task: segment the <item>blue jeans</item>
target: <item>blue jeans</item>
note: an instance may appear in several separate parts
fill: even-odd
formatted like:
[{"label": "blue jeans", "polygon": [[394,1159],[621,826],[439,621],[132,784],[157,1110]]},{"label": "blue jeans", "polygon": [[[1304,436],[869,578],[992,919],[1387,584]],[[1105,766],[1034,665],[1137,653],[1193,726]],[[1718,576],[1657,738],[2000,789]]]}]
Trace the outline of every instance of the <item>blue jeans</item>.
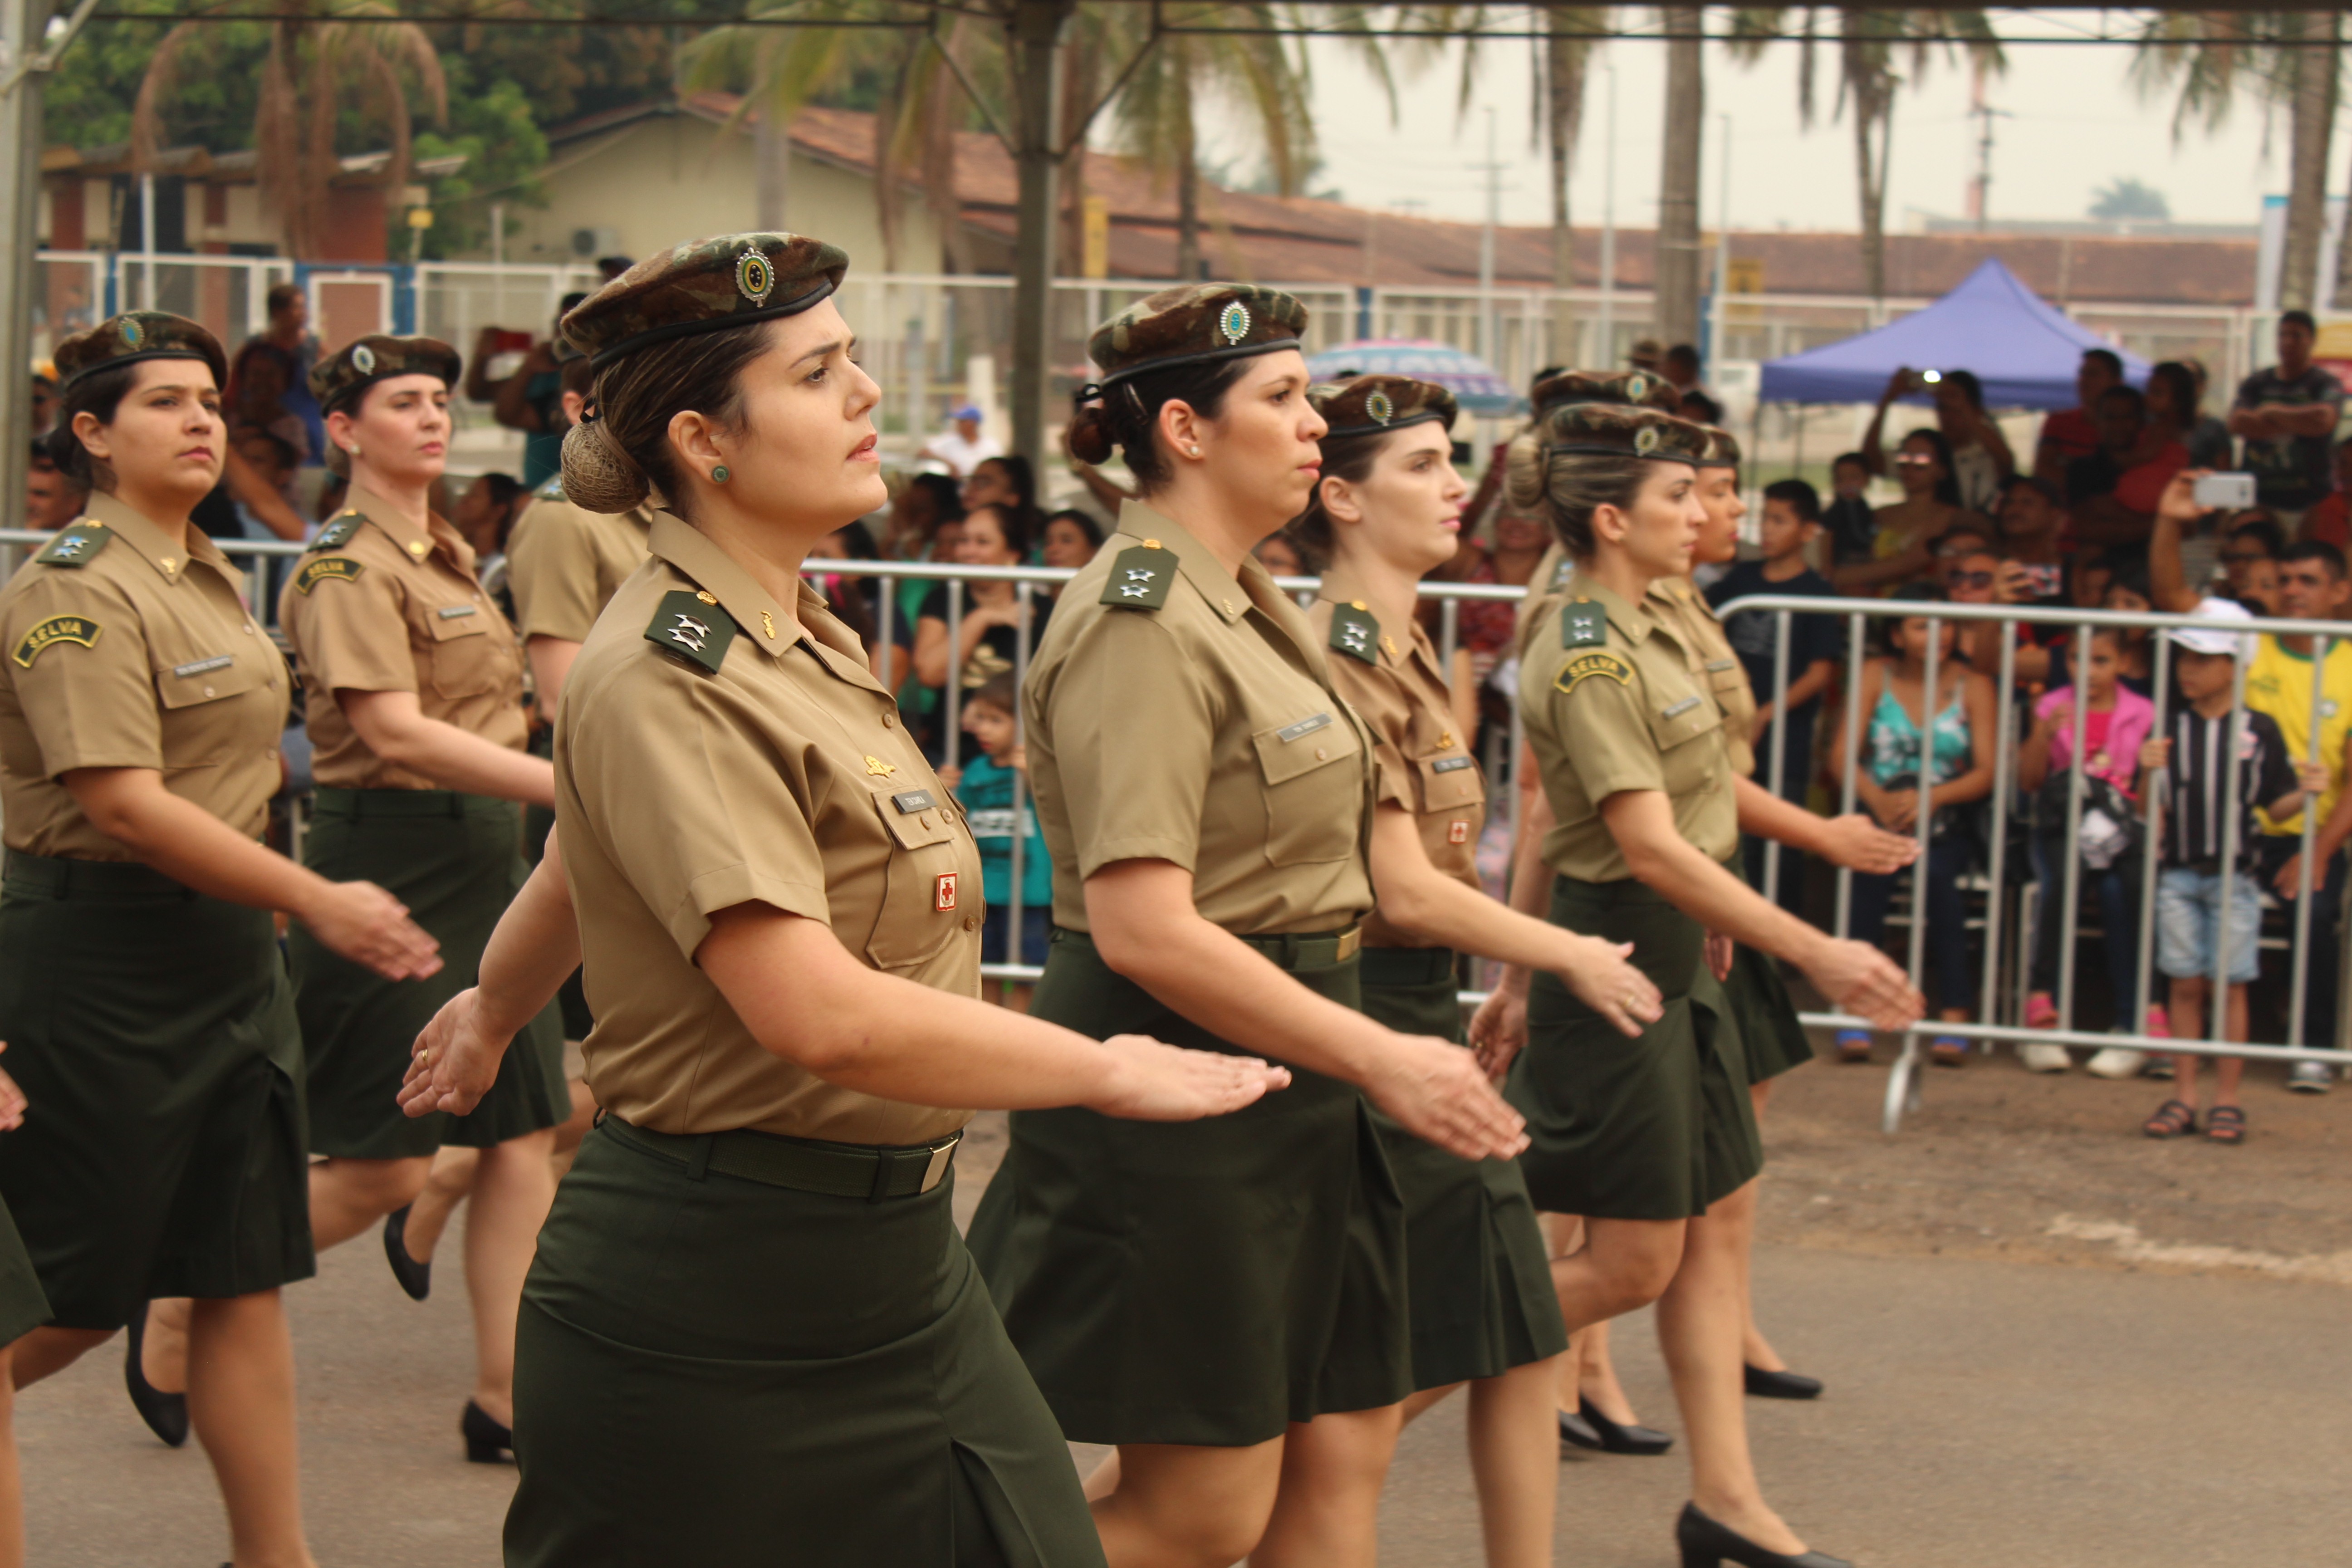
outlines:
[{"label": "blue jeans", "polygon": [[982,962],[1044,964],[1050,930],[1051,910],[1042,905],[1027,905],[1022,911],[1020,954],[1006,957],[1007,936],[1011,917],[1010,904],[992,904],[984,914],[982,931]]},{"label": "blue jeans", "polygon": [[[2116,1002],[2116,1022],[2131,1027],[2135,1023],[2139,896],[2145,868],[2138,854],[2124,855],[2104,871],[2084,864],[2079,870],[2082,890],[2096,901],[2102,926],[2108,982]],[[2063,908],[2065,876],[2063,828],[2036,831],[2029,844],[2033,875],[2039,885],[2034,923],[2035,943],[2029,977],[2031,990],[2055,992],[2063,942],[2074,938],[2074,917]]]},{"label": "blue jeans", "polygon": [[1975,1002],[1965,926],[1965,905],[1958,884],[1973,853],[1973,840],[1966,834],[1954,830],[1932,840],[1924,864],[1908,871],[1882,876],[1855,872],[1853,877],[1851,936],[1874,945],[1881,943],[1895,883],[1903,875],[1923,876],[1924,894],[1915,894],[1915,908],[1924,905],[1927,919],[1926,952],[1930,1006],[1938,1009],[1970,1009]]},{"label": "blue jeans", "polygon": [[[2210,978],[2221,957],[2217,949],[2223,877],[2179,866],[2159,869],[2157,894],[2158,964],[2168,978]],[[2249,984],[2258,977],[2262,899],[2253,877],[2241,871],[2230,878],[2228,984]]]}]

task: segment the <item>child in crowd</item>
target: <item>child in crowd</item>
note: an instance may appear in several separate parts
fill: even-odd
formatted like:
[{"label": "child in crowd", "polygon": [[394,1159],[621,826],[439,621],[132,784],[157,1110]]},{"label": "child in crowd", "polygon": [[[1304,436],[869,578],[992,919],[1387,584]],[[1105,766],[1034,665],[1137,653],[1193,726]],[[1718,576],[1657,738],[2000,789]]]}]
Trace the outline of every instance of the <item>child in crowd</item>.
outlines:
[{"label": "child in crowd", "polygon": [[[1815,771],[1814,738],[1823,694],[1833,679],[1843,643],[1838,620],[1831,615],[1790,616],[1786,697],[1773,701],[1779,616],[1759,612],[1734,615],[1726,624],[1726,637],[1745,668],[1752,689],[1761,700],[1750,731],[1759,771],[1775,795],[1802,805]],[[1836,599],[1830,579],[1809,565],[1806,553],[1822,532],[1819,495],[1809,482],[1792,478],[1766,487],[1760,527],[1761,559],[1737,562],[1706,594],[1717,607],[1742,596],[1763,594]],[[1777,897],[1782,908],[1801,914],[1804,875],[1802,854],[1782,847],[1778,868]],[[1764,840],[1750,835],[1743,844],[1749,881],[1763,889]],[[1774,726],[1784,710],[1789,718],[1780,779],[1770,780]]]},{"label": "child in crowd", "polygon": [[1839,565],[1873,560],[1877,521],[1865,495],[1870,479],[1870,469],[1863,453],[1851,452],[1835,458],[1831,472],[1832,497],[1821,520],[1830,542],[1830,563]]},{"label": "child in crowd", "polygon": [[[2158,963],[2169,981],[2170,1016],[2177,1036],[2206,1036],[2203,1018],[2221,946],[2226,947],[2227,976],[2221,1037],[2234,1042],[2248,1039],[2247,994],[2258,972],[2261,894],[2252,871],[2258,838],[2252,814],[2258,805],[2277,821],[2300,812],[2304,795],[2325,786],[2326,770],[2318,764],[2294,765],[2276,722],[2267,714],[2247,709],[2235,741],[2225,739],[2239,658],[2250,652],[2252,637],[2226,631],[2188,627],[2165,634],[2178,647],[2173,685],[2179,696],[2163,734],[2145,742],[2137,757],[2143,771],[2164,770],[2157,905]],[[2175,1056],[2175,1092],[2142,1126],[2147,1137],[2168,1140],[2196,1131],[2198,1056]],[[2246,1119],[2238,1100],[2244,1060],[2227,1057],[2217,1059],[2215,1103],[2205,1123],[2209,1140],[2236,1145],[2246,1137]],[[2226,756],[2234,757],[2240,769],[2234,855],[2224,872]],[[2210,597],[2197,607],[2199,616],[2242,621],[2250,618],[2242,605]]]},{"label": "child in crowd", "polygon": [[[2097,902],[2118,1024],[2129,1030],[2140,992],[2136,970],[2141,862],[2126,841],[2137,801],[2139,753],[2156,719],[2153,703],[2119,681],[2125,638],[2119,628],[2100,626],[2091,632],[2088,678],[2074,646],[2065,651],[2071,684],[2047,692],[2035,707],[2032,726],[2018,752],[2018,782],[2038,802],[2030,854],[2039,891],[2025,1026],[2037,1030],[2063,1026],[2053,994],[2062,948],[2074,925],[2063,907],[2067,871],[2066,792],[2073,759],[2078,689],[2087,691],[2083,706],[2084,785],[2076,847],[2082,886]],[[2072,1064],[2066,1049],[2052,1043],[2032,1043],[2020,1053],[2029,1071],[2065,1071]],[[2128,1078],[2142,1065],[2140,1053],[2111,1048],[2098,1052],[2089,1065],[2100,1077]],[[2143,1032],[2161,1038],[2168,1033],[2164,1008],[2149,1006]]]},{"label": "child in crowd", "polygon": [[[981,856],[986,911],[982,930],[982,962],[1043,964],[1050,929],[1053,891],[1051,860],[1025,793],[1025,753],[1015,741],[1018,692],[1011,673],[1000,673],[964,697],[960,724],[981,752],[961,768],[942,767],[938,772],[965,809]],[[1022,911],[1017,952],[1008,950],[1013,884],[1014,775],[1023,774],[1024,795],[1020,807]],[[998,982],[995,1000],[1018,1011],[1026,1011],[1031,989],[1027,984]]]}]

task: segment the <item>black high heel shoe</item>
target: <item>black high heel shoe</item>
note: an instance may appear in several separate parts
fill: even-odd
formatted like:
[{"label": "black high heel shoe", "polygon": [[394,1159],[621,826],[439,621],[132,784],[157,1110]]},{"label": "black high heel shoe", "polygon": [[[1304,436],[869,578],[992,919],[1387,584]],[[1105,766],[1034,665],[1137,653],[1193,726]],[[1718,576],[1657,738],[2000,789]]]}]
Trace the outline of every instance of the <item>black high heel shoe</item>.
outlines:
[{"label": "black high heel shoe", "polygon": [[170,1447],[183,1447],[189,1436],[190,1426],[185,1394],[163,1392],[151,1384],[144,1374],[142,1362],[143,1342],[149,1303],[139,1303],[128,1324],[128,1346],[124,1368],[125,1385],[131,1404],[152,1432]]},{"label": "black high heel shoe", "polygon": [[1787,1370],[1770,1371],[1749,1364],[1744,1364],[1744,1391],[1749,1396],[1790,1400],[1811,1400],[1819,1396],[1825,1387],[1822,1380]]},{"label": "black high heel shoe", "polygon": [[1746,1568],[1853,1568],[1849,1562],[1812,1551],[1792,1555],[1768,1551],[1697,1510],[1694,1503],[1686,1503],[1678,1519],[1675,1533],[1684,1568],[1720,1568],[1727,1560]]},{"label": "black high heel shoe", "polygon": [[430,1293],[432,1266],[429,1260],[420,1263],[412,1258],[404,1245],[405,1223],[411,1211],[413,1205],[402,1206],[386,1216],[382,1232],[387,1260],[397,1282],[412,1300],[425,1300]]},{"label": "black high heel shoe", "polygon": [[467,1458],[469,1462],[487,1464],[499,1463],[511,1455],[514,1444],[512,1429],[488,1416],[477,1403],[469,1399],[461,1419],[461,1434],[465,1442]]},{"label": "black high heel shoe", "polygon": [[1615,1423],[1588,1400],[1580,1398],[1580,1413],[1600,1437],[1600,1447],[1606,1452],[1627,1455],[1654,1457],[1666,1453],[1675,1440],[1671,1435],[1638,1425]]},{"label": "black high heel shoe", "polygon": [[1562,1441],[1579,1448],[1599,1451],[1604,1447],[1601,1436],[1580,1412],[1556,1411],[1559,1435]]}]

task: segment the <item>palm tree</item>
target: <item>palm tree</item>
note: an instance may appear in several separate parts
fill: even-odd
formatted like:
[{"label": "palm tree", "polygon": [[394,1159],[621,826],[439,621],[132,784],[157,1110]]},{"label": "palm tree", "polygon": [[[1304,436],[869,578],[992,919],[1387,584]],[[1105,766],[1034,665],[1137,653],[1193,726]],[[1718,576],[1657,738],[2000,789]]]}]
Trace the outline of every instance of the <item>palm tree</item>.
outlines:
[{"label": "palm tree", "polygon": [[[2131,72],[2144,95],[2175,90],[2175,139],[2192,121],[2215,128],[2226,121],[2241,87],[2251,86],[2259,97],[2289,109],[2290,137],[2288,207],[2278,297],[2283,307],[2310,309],[2318,296],[2317,260],[2325,223],[2326,164],[2337,99],[2339,20],[2336,13],[2162,13],[2146,25]],[[2351,276],[2340,261],[2336,297],[2343,300]]]},{"label": "palm tree", "polygon": [[[356,102],[388,134],[391,156],[376,182],[394,191],[409,183],[413,126],[410,92],[421,93],[436,124],[446,120],[447,89],[439,58],[423,26],[402,20],[384,0],[327,0],[322,12],[335,22],[281,17],[271,22],[268,51],[263,61],[254,131],[257,184],[266,207],[278,214],[288,256],[301,258],[319,254],[333,182],[341,171],[336,146],[337,120]],[[201,13],[177,24],[161,40],[143,75],[133,107],[131,135],[131,165],[142,173],[154,168],[164,106],[177,86],[179,70],[205,20]]]},{"label": "palm tree", "polygon": [[[1595,42],[1592,36],[1605,28],[1606,16],[1600,8],[1548,5],[1545,8],[1546,34],[1542,49],[1541,97],[1545,139],[1548,144],[1553,286],[1561,294],[1573,288],[1573,238],[1570,220],[1570,175],[1580,134],[1585,84]],[[1556,323],[1564,333],[1565,321]]]},{"label": "palm tree", "polygon": [[1694,5],[1662,7],[1661,19],[1668,34],[1662,167],[1654,267],[1654,329],[1667,344],[1696,342],[1703,271],[1699,233],[1699,195],[1702,129],[1705,109],[1702,8]]}]

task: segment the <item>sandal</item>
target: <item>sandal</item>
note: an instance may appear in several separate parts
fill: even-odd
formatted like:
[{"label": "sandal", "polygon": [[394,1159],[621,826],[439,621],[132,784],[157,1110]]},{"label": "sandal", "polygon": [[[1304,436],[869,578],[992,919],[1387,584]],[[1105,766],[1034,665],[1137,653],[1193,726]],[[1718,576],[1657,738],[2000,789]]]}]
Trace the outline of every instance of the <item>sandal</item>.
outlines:
[{"label": "sandal", "polygon": [[2143,1134],[2151,1139],[2173,1139],[2196,1131],[2196,1112],[2193,1107],[2176,1099],[2167,1100],[2142,1126]]},{"label": "sandal", "polygon": [[1965,1065],[1968,1050],[1968,1042],[1959,1037],[1938,1037],[1931,1042],[1929,1053],[1932,1061],[1937,1066],[1957,1068]]},{"label": "sandal", "polygon": [[2042,1029],[2053,1028],[2057,1024],[2059,1016],[2053,998],[2049,993],[2037,991],[2030,994],[2026,1004],[2023,1023],[2027,1028]]},{"label": "sandal", "polygon": [[1853,1030],[1842,1030],[1833,1037],[1841,1063],[1867,1065],[1871,1061],[1872,1037],[1867,1032]]},{"label": "sandal", "polygon": [[2242,1109],[2234,1105],[2221,1105],[2214,1108],[2208,1115],[2206,1135],[2210,1142],[2236,1146],[2243,1142],[2247,1134],[2246,1118]]}]

